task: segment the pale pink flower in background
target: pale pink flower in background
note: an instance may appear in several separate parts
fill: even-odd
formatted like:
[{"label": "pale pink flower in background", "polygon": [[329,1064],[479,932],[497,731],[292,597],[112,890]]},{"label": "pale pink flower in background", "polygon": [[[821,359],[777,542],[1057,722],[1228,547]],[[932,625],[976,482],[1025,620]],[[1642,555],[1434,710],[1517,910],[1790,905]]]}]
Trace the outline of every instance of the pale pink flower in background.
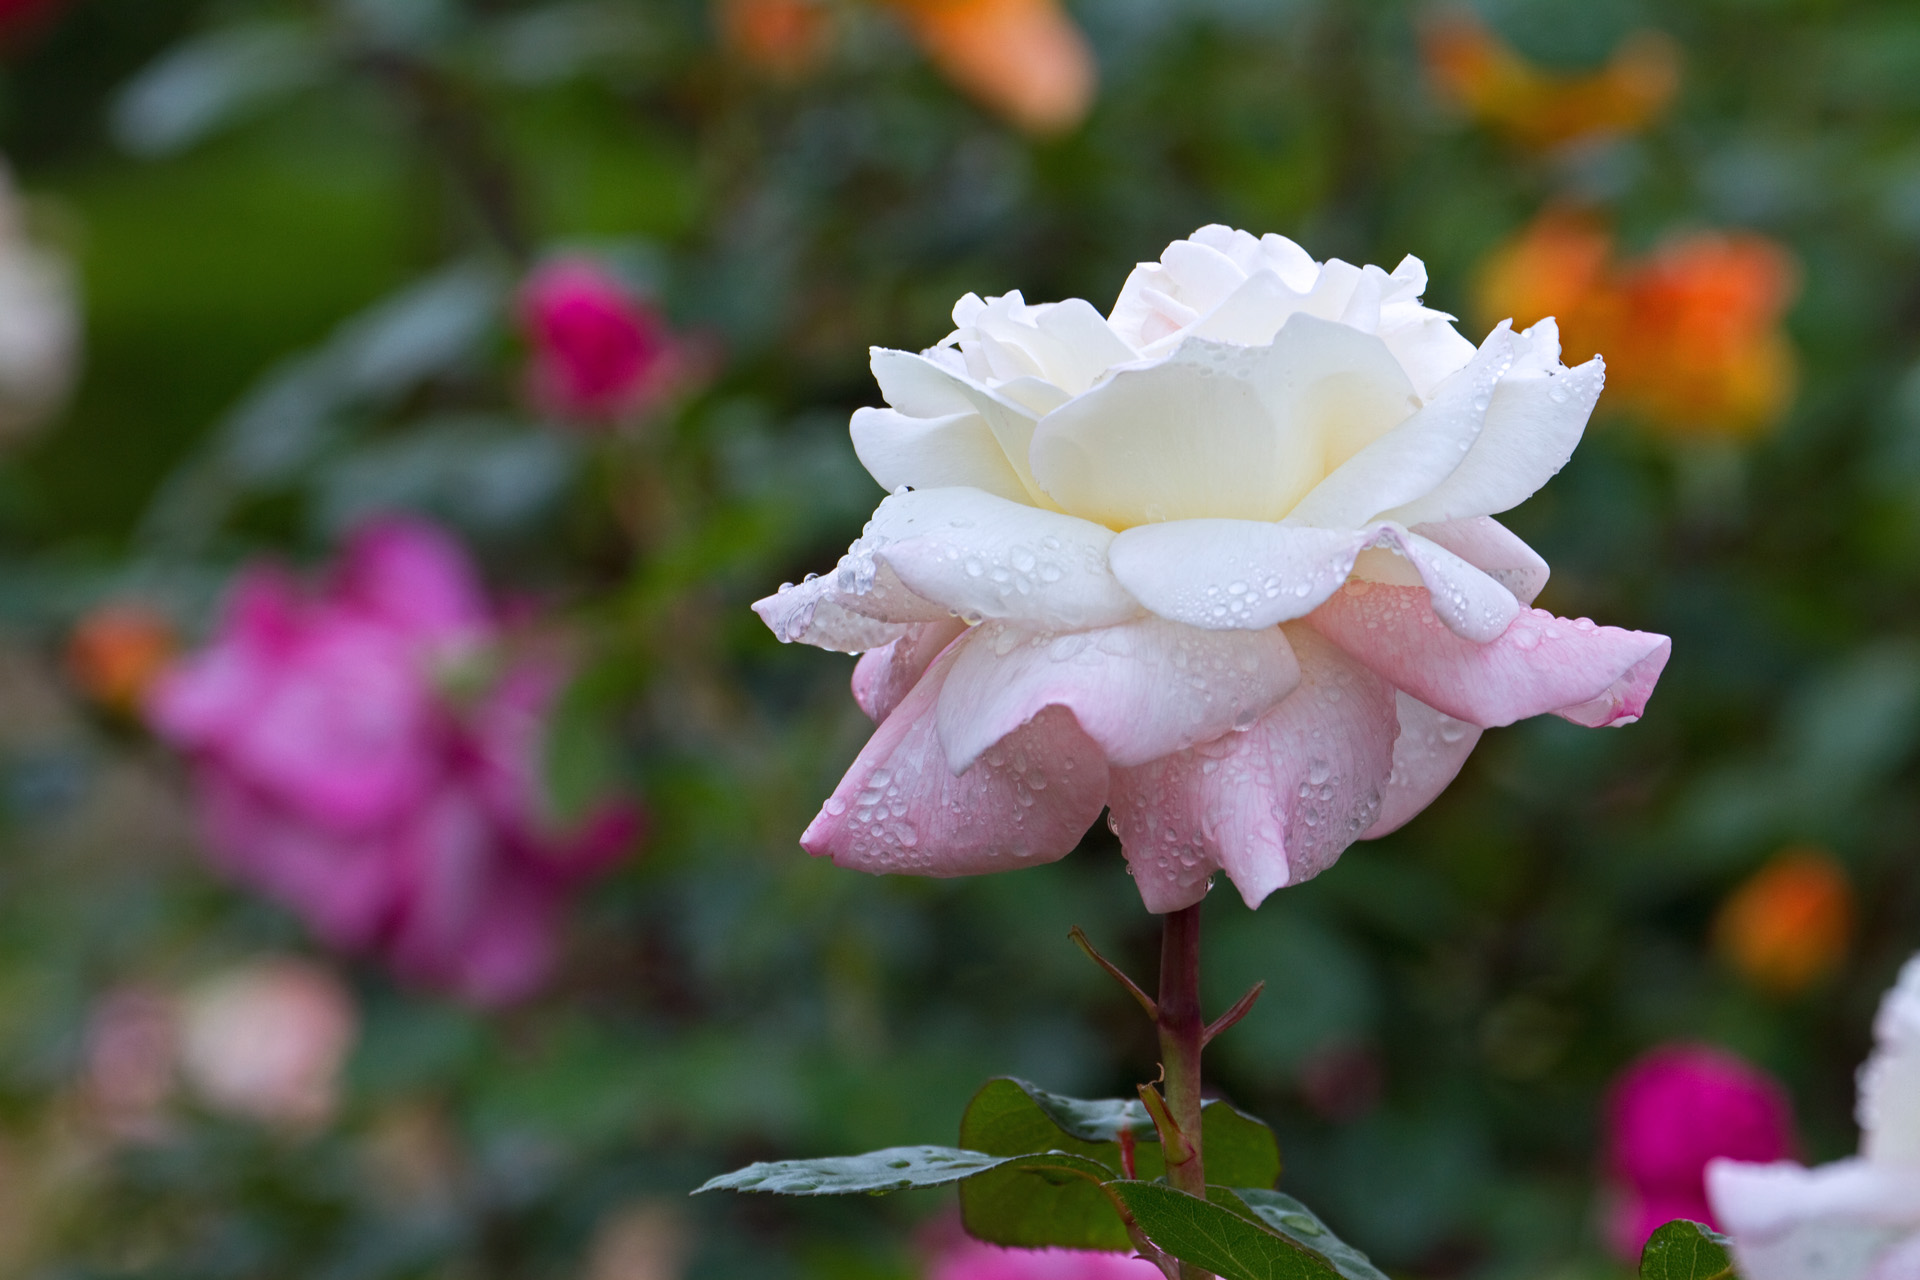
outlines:
[{"label": "pale pink flower in background", "polygon": [[89,1010],[84,1037],[82,1093],[92,1118],[110,1135],[125,1140],[152,1141],[166,1134],[165,1107],[172,1091],[178,1039],[174,1004],[167,993],[147,984],[128,984],[105,992]]},{"label": "pale pink flower in background", "polygon": [[687,348],[668,328],[663,316],[604,267],[586,258],[561,258],[541,266],[524,282],[520,302],[521,324],[533,352],[528,372],[530,395],[543,411],[571,421],[603,422],[631,416],[654,406],[670,393],[687,369]]},{"label": "pale pink flower in background", "polygon": [[1860,1073],[1857,1117],[1861,1131],[1860,1155],[1810,1169],[1788,1162],[1764,1164],[1719,1160],[1708,1166],[1708,1190],[1714,1211],[1731,1240],[1742,1280],[1916,1280],[1920,1275],[1920,955],[1908,961],[1895,988],[1884,999],[1875,1023],[1876,1047]]},{"label": "pale pink flower in background", "polygon": [[155,687],[148,715],[157,733],[190,756],[209,851],[223,870],[302,915],[319,936],[336,947],[381,953],[402,976],[487,1005],[519,999],[539,987],[551,967],[561,917],[573,893],[627,848],[637,831],[638,813],[625,803],[606,803],[572,826],[554,822],[540,784],[543,723],[564,672],[544,657],[522,658],[466,697],[455,696],[459,677],[481,670],[503,637],[469,560],[448,536],[424,522],[389,518],[359,530],[322,590],[310,593],[276,567],[251,567],[235,583],[211,645],[168,673]]},{"label": "pale pink flower in background", "polygon": [[358,1032],[358,1012],[351,994],[332,970],[311,961],[279,956],[242,965],[204,981],[187,992],[181,1006],[180,1071],[199,1098],[213,1111],[292,1130],[316,1130],[330,1121],[338,1108],[339,1074]]},{"label": "pale pink flower in background", "polygon": [[1004,1248],[971,1240],[961,1240],[943,1252],[926,1273],[926,1280],[1161,1280],[1163,1274],[1155,1264],[1130,1254],[1048,1248],[1042,1249]]},{"label": "pale pink flower in background", "polygon": [[1648,1237],[1665,1222],[1683,1218],[1718,1227],[1706,1197],[1705,1166],[1716,1157],[1762,1162],[1782,1159],[1794,1151],[1792,1105],[1784,1087],[1770,1075],[1724,1050],[1705,1045],[1671,1044],[1654,1049],[1626,1068],[1610,1089],[1605,1108],[1606,1162],[1614,1199],[1606,1225],[1609,1246],[1622,1258],[1637,1261]]},{"label": "pale pink flower in background", "polygon": [[755,605],[779,639],[861,653],[853,693],[880,727],[801,840],[809,851],[861,870],[953,876],[1059,859],[1106,807],[1150,911],[1193,905],[1223,870],[1250,904],[1323,871],[1353,840],[1391,832],[1424,808],[1457,773],[1483,729],[1550,712],[1587,727],[1629,723],[1640,715],[1670,651],[1666,637],[1567,620],[1528,607],[1547,579],[1547,564],[1492,517],[1529,497],[1568,460],[1603,385],[1599,359],[1566,369],[1551,320],[1518,335],[1502,324],[1477,349],[1421,302],[1425,269],[1410,257],[1392,271],[1314,260],[1292,241],[1208,226],[1133,272],[1108,317],[1081,300],[1030,306],[1017,294],[957,304],[954,334],[922,355],[876,348],[871,364],[889,407],[856,412],[851,430],[858,457],[890,495],[836,569]]}]

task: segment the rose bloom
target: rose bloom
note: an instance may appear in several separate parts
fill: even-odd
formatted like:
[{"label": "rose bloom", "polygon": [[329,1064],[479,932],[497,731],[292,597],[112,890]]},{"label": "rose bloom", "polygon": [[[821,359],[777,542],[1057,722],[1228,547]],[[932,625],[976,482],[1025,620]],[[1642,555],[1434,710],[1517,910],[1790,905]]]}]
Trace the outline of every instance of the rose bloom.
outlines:
[{"label": "rose bloom", "polygon": [[1751,1161],[1781,1160],[1794,1150],[1792,1105],[1783,1087],[1769,1075],[1728,1052],[1707,1045],[1662,1045],[1625,1069],[1609,1091],[1605,1116],[1608,1174],[1614,1190],[1614,1208],[1606,1224],[1609,1244],[1623,1259],[1637,1260],[1648,1237],[1667,1221],[1685,1218],[1717,1226],[1707,1200],[1704,1168],[1716,1156]]},{"label": "rose bloom", "polygon": [[1657,31],[1639,31],[1625,39],[1604,68],[1588,73],[1556,73],[1531,63],[1505,42],[1468,8],[1446,9],[1429,18],[1423,31],[1422,50],[1429,76],[1441,94],[1461,105],[1477,120],[1525,146],[1546,147],[1594,136],[1638,133],[1662,116],[1679,88],[1679,58],[1673,41]]},{"label": "rose bloom", "polygon": [[337,1108],[340,1071],[358,1033],[358,1012],[349,990],[329,968],[303,959],[280,957],[256,961],[219,974],[188,991],[182,1006],[181,1072],[203,1102],[215,1111],[291,1130],[315,1130],[330,1121]]},{"label": "rose bloom", "polygon": [[1782,852],[1745,882],[1725,901],[1715,920],[1714,938],[1719,951],[1737,971],[1761,989],[1780,995],[1795,995],[1836,971],[1845,957],[1853,927],[1853,893],[1844,871],[1831,855],[1817,849],[1795,849]]},{"label": "rose bloom", "polygon": [[205,839],[216,862],[230,874],[295,911],[329,944],[383,954],[403,976],[488,1005],[527,996],[546,978],[567,899],[629,846],[638,822],[632,807],[610,802],[571,826],[549,815],[540,783],[542,724],[562,680],[562,670],[541,657],[522,658],[464,699],[455,690],[504,639],[467,558],[444,533],[419,521],[392,519],[369,524],[353,537],[325,586],[310,594],[276,567],[251,567],[235,583],[211,644],[162,678],[148,704],[155,732],[190,756]]},{"label": "rose bloom", "polygon": [[1695,233],[1670,240],[1642,259],[1619,261],[1611,234],[1595,217],[1562,208],[1546,212],[1490,256],[1480,271],[1478,310],[1484,315],[1557,316],[1570,349],[1607,351],[1617,404],[1676,436],[1750,436],[1775,422],[1793,398],[1796,361],[1780,322],[1796,288],[1796,266],[1783,248],[1758,234]]},{"label": "rose bloom", "polygon": [[1920,1275],[1920,955],[1908,961],[1895,988],[1884,998],[1875,1025],[1876,1048],[1860,1073],[1857,1117],[1862,1133],[1859,1156],[1809,1169],[1787,1162],[1765,1164],[1718,1160],[1708,1167],[1707,1181],[1713,1210],[1733,1241],[1733,1250],[1742,1280],[1913,1280]]},{"label": "rose bloom", "polygon": [[1159,1280],[1163,1276],[1157,1265],[1129,1254],[1049,1248],[1043,1249],[1006,1248],[964,1239],[945,1252],[927,1272],[927,1280]]},{"label": "rose bloom", "polygon": [[1042,135],[1065,133],[1078,125],[1092,108],[1098,74],[1088,41],[1057,0],[887,0],[906,19],[909,29],[930,60],[955,86],[1023,130]]},{"label": "rose bloom", "polygon": [[543,411],[572,422],[603,422],[634,416],[658,405],[671,391],[684,369],[684,352],[661,315],[604,267],[586,258],[559,258],[540,267],[523,284],[520,302],[521,324],[533,352],[528,374],[530,396]]},{"label": "rose bloom", "polygon": [[1666,637],[1565,620],[1528,606],[1548,576],[1543,560],[1490,516],[1526,499],[1567,461],[1602,386],[1600,361],[1565,369],[1551,321],[1516,335],[1503,323],[1476,349],[1420,300],[1425,270],[1410,257],[1393,272],[1313,260],[1293,242],[1207,226],[1133,273],[1108,317],[1081,300],[1029,307],[1018,294],[957,304],[955,334],[922,355],[877,348],[871,363],[890,408],[859,410],[851,423],[856,453],[890,495],[836,569],[755,605],[779,638],[864,655],[853,674],[854,696],[880,726],[801,841],[809,851],[864,870],[960,876],[1059,858],[1107,807],[1149,910],[1163,913],[1195,904],[1223,869],[1249,903],[1321,872],[1355,839],[1390,832],[1423,808],[1455,775],[1483,729],[1549,711],[1588,727],[1637,719],[1670,652]]}]

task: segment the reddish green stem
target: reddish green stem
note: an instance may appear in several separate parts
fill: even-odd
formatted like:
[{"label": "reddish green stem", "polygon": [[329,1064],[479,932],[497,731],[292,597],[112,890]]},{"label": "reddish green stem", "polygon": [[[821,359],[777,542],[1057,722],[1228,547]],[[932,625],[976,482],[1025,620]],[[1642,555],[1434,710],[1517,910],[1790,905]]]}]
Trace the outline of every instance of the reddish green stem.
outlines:
[{"label": "reddish green stem", "polygon": [[[1167,1111],[1184,1144],[1170,1134],[1163,1135],[1169,1182],[1177,1189],[1205,1199],[1206,1189],[1202,1144],[1202,1089],[1201,1062],[1205,1031],[1199,993],[1200,911],[1198,905],[1164,915],[1159,993],[1156,1005]],[[1182,1146],[1192,1154],[1175,1162]]]}]

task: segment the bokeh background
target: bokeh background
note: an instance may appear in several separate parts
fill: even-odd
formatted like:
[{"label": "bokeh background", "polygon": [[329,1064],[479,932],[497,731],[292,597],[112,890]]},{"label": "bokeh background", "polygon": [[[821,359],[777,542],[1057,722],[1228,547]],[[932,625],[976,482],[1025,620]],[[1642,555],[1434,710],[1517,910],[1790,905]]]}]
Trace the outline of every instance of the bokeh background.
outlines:
[{"label": "bokeh background", "polygon": [[[0,1273],[8,1276],[878,1280],[919,1275],[950,1225],[934,1193],[855,1203],[686,1198],[702,1179],[752,1159],[951,1140],[970,1091],[995,1072],[1086,1096],[1127,1093],[1154,1068],[1146,1023],[1065,938],[1073,923],[1142,975],[1157,938],[1103,829],[1061,864],[962,883],[867,878],[806,859],[795,839],[864,738],[843,658],[778,645],[746,607],[779,583],[831,565],[880,495],[846,441],[848,412],[876,400],[864,349],[932,345],[965,291],[1111,302],[1131,265],[1208,221],[1291,235],[1316,255],[1391,265],[1414,252],[1467,331],[1559,314],[1571,359],[1605,351],[1611,386],[1574,462],[1509,522],[1555,566],[1543,606],[1673,635],[1675,655],[1644,723],[1596,734],[1548,718],[1493,732],[1428,814],[1251,914],[1228,892],[1207,903],[1207,985],[1220,1006],[1261,977],[1268,994],[1210,1056],[1216,1087],[1279,1129],[1291,1190],[1397,1277],[1624,1277],[1610,1247],[1605,1091],[1627,1063],[1671,1040],[1722,1045],[1785,1083],[1806,1158],[1852,1150],[1852,1084],[1877,998],[1920,934],[1920,15],[1907,0],[1491,0],[1476,10],[1323,0],[446,0],[12,0],[0,5],[0,145],[20,187],[0,274]],[[293,902],[212,865],[194,814],[195,774],[140,710],[158,672],[206,642],[232,575],[267,556],[311,577],[373,512],[425,515],[463,542],[508,612],[559,638],[572,682],[546,709],[537,763],[558,812],[621,796],[645,815],[619,861],[567,900],[557,961],[531,996],[487,1002],[322,939]],[[539,363],[600,349],[539,309],[526,282],[556,258],[605,273],[616,374],[654,371],[609,402],[543,385]]]}]

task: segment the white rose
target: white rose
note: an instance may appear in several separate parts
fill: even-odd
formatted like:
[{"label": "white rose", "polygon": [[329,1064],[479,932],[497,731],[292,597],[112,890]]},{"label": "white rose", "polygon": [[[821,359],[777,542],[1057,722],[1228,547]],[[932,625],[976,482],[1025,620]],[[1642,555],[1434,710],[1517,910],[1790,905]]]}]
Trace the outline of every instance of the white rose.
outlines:
[{"label": "white rose", "polygon": [[1875,1024],[1876,1048],[1861,1071],[1857,1116],[1862,1135],[1860,1156],[1809,1169],[1790,1162],[1757,1165],[1717,1159],[1706,1170],[1713,1212],[1732,1237],[1743,1280],[1920,1280],[1920,955],[1908,961],[1894,989],[1885,997]]},{"label": "white rose", "polygon": [[866,654],[854,690],[881,727],[802,843],[864,870],[956,875],[1062,856],[1107,805],[1150,910],[1189,906],[1224,869],[1250,902],[1321,871],[1354,839],[1398,827],[1452,780],[1483,728],[1548,711],[1589,726],[1637,718],[1669,651],[1665,637],[1561,620],[1527,607],[1548,576],[1544,561],[1490,517],[1525,500],[1567,461],[1603,384],[1601,361],[1564,368],[1551,320],[1517,336],[1502,324],[1477,350],[1420,300],[1425,269],[1410,257],[1393,272],[1314,260],[1290,241],[1208,226],[1131,275],[1109,317],[1080,300],[1028,306],[1019,295],[959,301],[953,335],[924,354],[875,349],[872,366],[888,406],[853,415],[854,448],[889,496],[836,570],[755,605],[781,639]]}]

